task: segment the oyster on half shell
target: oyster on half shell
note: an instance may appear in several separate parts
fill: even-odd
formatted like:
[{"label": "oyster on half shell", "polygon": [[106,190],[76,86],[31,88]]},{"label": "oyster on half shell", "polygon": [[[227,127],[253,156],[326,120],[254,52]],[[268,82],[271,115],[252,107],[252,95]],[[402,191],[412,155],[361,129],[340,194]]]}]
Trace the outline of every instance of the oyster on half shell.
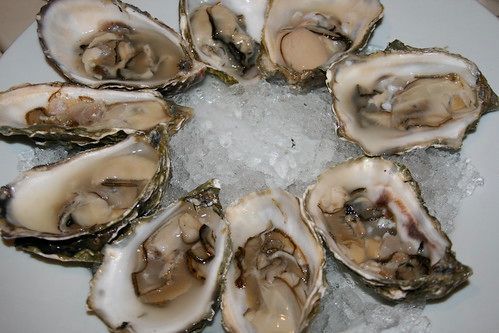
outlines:
[{"label": "oyster on half shell", "polygon": [[319,176],[317,183],[310,186],[305,193],[302,205],[302,213],[316,228],[336,258],[361,277],[364,282],[385,298],[398,301],[407,298],[437,299],[444,297],[466,281],[472,273],[471,269],[457,261],[451,249],[451,242],[436,219],[430,215],[420,198],[420,190],[408,171],[404,166],[379,158],[364,157],[348,161],[328,169]]},{"label": "oyster on half shell", "polygon": [[247,195],[226,210],[226,217],[229,222],[232,243],[233,259],[229,266],[222,296],[222,304],[223,326],[230,332],[302,332],[307,326],[313,316],[325,289],[322,269],[325,263],[324,251],[316,234],[311,226],[300,217],[299,199],[282,190],[273,189]]},{"label": "oyster on half shell", "polygon": [[350,55],[332,66],[327,72],[327,85],[333,97],[333,111],[337,120],[337,134],[359,145],[367,155],[374,156],[385,154],[401,153],[416,148],[433,146],[459,149],[466,133],[474,128],[482,114],[499,107],[498,99],[475,64],[459,55],[453,54],[441,49],[418,49],[407,46],[396,40],[385,50],[365,56]]},{"label": "oyster on half shell", "polygon": [[192,109],[175,104],[162,98],[161,94],[155,91],[131,91],[99,90],[60,83],[51,83],[47,84],[28,85],[12,88],[0,94],[0,134],[5,135],[26,135],[39,141],[51,140],[75,143],[81,145],[99,142],[113,142],[122,139],[127,135],[140,131],[148,131],[160,124],[167,126],[169,134],[173,136],[192,115]]},{"label": "oyster on half shell", "polygon": [[263,27],[265,9],[267,4],[267,0],[248,0],[244,1],[230,0],[180,0],[180,27],[182,35],[192,46],[198,59],[206,64],[209,70],[227,83],[233,83],[249,81],[257,77],[258,73],[256,62],[260,49],[261,31]]},{"label": "oyster on half shell", "polygon": [[183,198],[152,216],[135,221],[132,229],[120,239],[105,247],[103,263],[95,274],[91,282],[91,289],[87,302],[89,308],[103,320],[112,332],[132,332],[137,333],[154,332],[159,333],[192,331],[200,329],[206,320],[211,320],[214,314],[213,307],[219,292],[221,279],[225,270],[229,252],[228,226],[222,216],[222,210],[218,200],[219,186],[217,180],[207,182]]},{"label": "oyster on half shell", "polygon": [[0,226],[3,239],[15,240],[15,245],[24,250],[46,257],[64,261],[94,262],[100,260],[100,249],[134,218],[151,213],[159,204],[165,181],[169,178],[170,163],[167,151],[167,130],[161,126],[147,134],[136,134],[119,143],[101,148],[84,151],[59,162],[36,167],[21,174],[11,183],[2,187],[0,195]]},{"label": "oyster on half shell", "polygon": [[383,17],[383,7],[378,0],[271,0],[267,8],[266,17],[262,38],[262,50],[258,65],[264,77],[271,78],[283,78],[290,84],[302,87],[310,85],[322,85],[325,77],[324,73],[330,65],[346,54],[357,51],[365,45],[376,24]]},{"label": "oyster on half shell", "polygon": [[171,93],[181,90],[204,78],[205,66],[192,58],[190,47],[174,30],[146,13],[133,6],[117,0],[52,0],[42,8],[37,18],[39,39],[46,57],[52,64],[71,80],[93,87],[123,87],[128,89],[147,88],[159,89]]}]

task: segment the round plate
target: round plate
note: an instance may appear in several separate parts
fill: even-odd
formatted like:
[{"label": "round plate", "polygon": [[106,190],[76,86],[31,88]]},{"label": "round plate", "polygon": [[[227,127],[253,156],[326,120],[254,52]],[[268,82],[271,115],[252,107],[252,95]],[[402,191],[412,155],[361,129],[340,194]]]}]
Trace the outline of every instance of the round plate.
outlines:
[{"label": "round plate", "polygon": [[[431,319],[433,332],[443,332],[496,331],[499,326],[499,295],[497,291],[499,240],[499,226],[496,209],[499,196],[499,150],[495,145],[499,138],[499,112],[485,115],[480,122],[476,133],[467,137],[461,153],[470,159],[485,180],[485,185],[477,189],[473,195],[465,200],[455,222],[456,230],[450,235],[459,260],[471,266],[474,272],[469,284],[442,302],[426,305],[425,314]],[[106,328],[97,318],[86,313],[85,304],[91,272],[79,267],[66,267],[37,260],[2,244],[0,248],[0,269],[1,273],[0,294],[0,326],[2,332],[42,333],[47,332],[70,332],[75,333],[106,332]],[[475,62],[489,81],[492,88],[499,94],[499,44],[497,38],[499,30],[499,20],[474,0],[384,0],[385,18],[374,34],[370,44],[383,49],[390,40],[397,39],[416,47],[448,47],[449,51],[459,53]],[[33,23],[0,59],[0,89],[27,82],[34,83],[63,80],[45,61],[36,36],[36,27]],[[17,176],[17,157],[27,147],[9,140],[0,142],[0,158],[1,162],[0,184],[6,184]],[[174,28],[178,27],[178,10],[176,1],[138,0],[129,2],[151,13]]]}]

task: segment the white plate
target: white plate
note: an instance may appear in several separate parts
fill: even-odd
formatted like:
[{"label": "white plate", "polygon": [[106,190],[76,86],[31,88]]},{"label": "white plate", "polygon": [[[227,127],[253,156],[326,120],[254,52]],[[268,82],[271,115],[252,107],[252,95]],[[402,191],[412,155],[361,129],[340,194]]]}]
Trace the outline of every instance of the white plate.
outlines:
[{"label": "white plate", "polygon": [[[464,263],[471,265],[474,271],[470,284],[444,301],[426,307],[425,314],[430,318],[434,332],[495,332],[499,326],[499,261],[497,257],[499,250],[499,225],[497,218],[499,191],[499,150],[496,145],[499,138],[499,111],[483,117],[475,134],[470,135],[464,142],[463,154],[471,160],[485,180],[485,186],[478,188],[472,196],[465,200],[456,221],[456,230],[450,235],[459,259]],[[105,327],[97,318],[86,314],[85,304],[90,274],[86,269],[49,264],[35,259],[10,247],[0,244],[0,329],[2,333],[21,332],[25,333],[56,332],[106,332]],[[382,46],[396,38],[416,47],[447,47],[450,51],[459,53],[476,62],[494,90],[499,93],[499,20],[491,14],[474,0],[385,0],[385,18],[371,40],[371,45]],[[0,89],[27,82],[35,83],[62,80],[60,76],[46,64],[36,36],[36,27],[34,23],[10,48],[0,59]],[[174,27],[178,27],[177,1],[147,0],[129,1]],[[6,184],[17,175],[17,155],[26,148],[18,144],[10,144],[0,141],[0,158],[1,162],[0,184]]]}]

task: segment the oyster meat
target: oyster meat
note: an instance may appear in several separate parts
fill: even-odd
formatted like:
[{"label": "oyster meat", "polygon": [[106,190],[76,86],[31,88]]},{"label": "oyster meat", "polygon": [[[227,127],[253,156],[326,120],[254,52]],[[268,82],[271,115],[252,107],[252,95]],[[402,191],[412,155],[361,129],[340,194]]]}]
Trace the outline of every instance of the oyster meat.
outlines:
[{"label": "oyster meat", "polygon": [[316,184],[309,187],[305,194],[302,206],[302,214],[312,223],[323,238],[335,257],[360,276],[364,282],[385,298],[398,301],[407,298],[437,299],[444,297],[466,281],[472,273],[471,269],[457,261],[451,249],[451,243],[436,219],[430,215],[421,200],[418,186],[404,166],[379,158],[361,157],[330,168],[320,175]]},{"label": "oyster meat", "polygon": [[[167,136],[166,129],[160,127],[147,135],[141,134],[133,135],[120,143],[102,148],[85,151],[57,163],[36,167],[21,174],[11,183],[2,187],[0,195],[0,226],[3,239],[14,239],[19,247],[43,256],[66,261],[99,261],[99,249],[134,217],[152,212],[159,203],[163,191],[162,187],[169,175],[170,164],[167,152]],[[103,240],[95,235],[101,235],[107,239]]]},{"label": "oyster meat", "polygon": [[196,82],[204,77],[205,66],[193,59],[189,45],[171,28],[137,8],[117,0],[102,1],[98,0],[53,0],[42,8],[37,18],[39,39],[47,59],[66,76],[72,80],[95,88],[100,87],[150,88],[159,89],[169,92],[175,92]]},{"label": "oyster meat", "polygon": [[222,300],[223,326],[230,332],[301,332],[306,328],[325,290],[322,270],[325,262],[324,252],[315,232],[300,216],[299,199],[282,190],[275,189],[247,195],[226,210],[226,216],[230,225],[233,255],[233,259],[228,268]]},{"label": "oyster meat", "polygon": [[383,7],[378,0],[312,0],[308,1],[294,0],[273,0],[268,5],[262,40],[262,54],[258,64],[265,77],[282,77],[291,84],[299,86],[304,86],[312,84],[323,84],[324,73],[331,63],[336,61],[346,54],[356,51],[365,45],[376,24],[383,17]]},{"label": "oyster meat", "polygon": [[337,120],[337,134],[360,145],[366,154],[372,156],[384,154],[401,153],[418,147],[438,146],[459,149],[466,133],[473,129],[482,114],[499,106],[497,96],[491,89],[486,80],[474,63],[460,56],[441,49],[415,49],[395,40],[386,50],[366,56],[350,55],[332,66],[328,71],[327,85],[333,96],[333,110]]},{"label": "oyster meat", "polygon": [[256,60],[259,54],[261,34],[267,0],[251,0],[245,1],[223,0],[219,1],[215,0],[208,1],[196,0],[180,0],[180,26],[183,37],[189,41],[198,58],[209,66],[209,69],[227,83],[233,83],[254,79],[258,74],[256,66]]},{"label": "oyster meat", "polygon": [[27,85],[13,88],[0,94],[0,133],[4,135],[27,135],[38,140],[53,140],[76,143],[80,145],[123,138],[125,134],[129,134],[139,131],[149,131],[159,124],[167,126],[171,135],[178,131],[181,127],[192,115],[192,109],[177,105],[162,98],[161,94],[154,91],[130,91],[100,90],[58,83],[47,84]]},{"label": "oyster meat", "polygon": [[183,198],[153,216],[137,220],[129,234],[105,247],[103,263],[95,274],[91,282],[91,289],[87,304],[108,326],[112,332],[154,332],[158,333],[191,331],[201,328],[204,321],[212,319],[214,312],[212,308],[218,295],[219,287],[228,257],[228,228],[222,216],[221,207],[218,200],[219,185],[217,180],[204,184]]}]

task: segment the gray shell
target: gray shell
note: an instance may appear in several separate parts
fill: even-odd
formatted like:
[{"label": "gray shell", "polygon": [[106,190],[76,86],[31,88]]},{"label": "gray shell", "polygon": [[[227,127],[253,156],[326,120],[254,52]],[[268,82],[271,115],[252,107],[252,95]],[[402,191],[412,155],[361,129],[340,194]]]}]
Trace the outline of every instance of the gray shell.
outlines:
[{"label": "gray shell", "polygon": [[[194,59],[189,45],[171,28],[149,14],[132,5],[116,0],[103,1],[97,0],[51,0],[40,11],[37,17],[39,42],[48,61],[62,74],[70,80],[95,88],[99,88],[152,89],[157,89],[169,94],[177,93],[200,81],[204,78],[205,66]],[[182,49],[185,58],[177,75],[171,79],[163,80],[127,80],[115,79],[99,80],[87,74],[78,67],[76,55],[84,34],[90,31],[99,31],[102,25],[110,22],[116,22],[123,23],[132,28],[147,26],[150,30],[155,31],[167,38]],[[70,29],[60,25],[69,20],[72,22]]]},{"label": "gray shell", "polygon": [[[499,107],[499,101],[497,96],[488,84],[486,79],[474,63],[460,55],[451,53],[446,50],[438,48],[412,48],[395,39],[385,50],[366,55],[349,55],[331,66],[327,72],[327,86],[333,97],[332,109],[337,122],[336,131],[339,136],[360,146],[367,156],[377,156],[395,154],[401,154],[417,148],[440,147],[458,150],[467,134],[474,131],[479,120],[482,115]],[[477,100],[477,107],[469,111],[469,115],[447,121],[437,127],[425,126],[415,126],[404,131],[398,129],[370,126],[359,126],[358,116],[359,110],[349,105],[352,96],[345,96],[345,92],[352,92],[351,85],[360,85],[361,79],[370,82],[383,75],[398,77],[390,73],[396,73],[401,77],[401,60],[396,64],[390,59],[404,59],[407,70],[416,71],[415,77],[438,77],[447,74],[459,74],[448,71],[457,70],[461,76],[473,76],[472,86]],[[362,78],[341,80],[340,75],[355,73],[356,67],[364,66],[362,72]],[[418,65],[411,62],[408,57],[422,59],[421,64],[427,63],[426,67],[421,65],[415,70]],[[432,56],[432,63],[427,59]],[[429,68],[433,63],[434,69]],[[378,64],[384,60],[385,64]],[[398,65],[398,69],[391,68]],[[445,72],[440,68],[446,68]],[[343,93],[338,92],[341,88]]]},{"label": "gray shell", "polygon": [[[315,0],[311,1],[287,0],[270,0],[266,12],[266,21],[262,35],[261,55],[258,61],[258,65],[263,77],[274,80],[282,80],[299,88],[307,88],[317,86],[323,86],[325,78],[325,73],[328,67],[346,55],[357,51],[366,45],[372,33],[382,18],[384,9],[379,0]],[[277,35],[276,30],[287,26],[292,17],[289,12],[306,14],[316,12],[338,21],[352,31],[346,32],[352,44],[343,52],[336,53],[323,65],[314,69],[298,71],[287,65],[281,60],[281,56],[277,54],[279,47],[275,46]]]},{"label": "gray shell", "polygon": [[[87,302],[88,308],[96,314],[108,327],[111,332],[199,332],[214,316],[214,309],[220,290],[221,282],[225,274],[227,264],[230,257],[230,242],[228,226],[223,217],[222,208],[219,201],[220,186],[218,180],[210,180],[170,205],[151,216],[135,220],[132,227],[109,245],[103,250],[104,256],[102,265],[98,269],[90,283],[91,287]],[[184,307],[181,311],[174,307],[175,300],[170,300],[167,306],[156,306],[142,303],[134,292],[130,275],[134,268],[134,257],[138,247],[157,231],[165,227],[176,227],[172,223],[176,217],[189,210],[193,212],[198,212],[205,223],[210,223],[216,239],[215,250],[215,259],[209,262],[209,276],[204,281],[201,287],[195,286],[193,290],[188,291],[180,297],[194,298],[195,307]],[[164,251],[175,251],[176,247],[170,248],[166,247]],[[173,308],[175,312],[174,316],[168,312]],[[177,233],[173,233],[170,237],[176,237]],[[173,247],[174,242],[168,244]],[[182,298],[182,303],[187,300]]]},{"label": "gray shell", "polygon": [[[409,171],[405,166],[379,158],[362,157],[353,159],[327,169],[318,177],[317,182],[309,187],[304,195],[301,208],[303,216],[313,224],[336,259],[341,262],[361,279],[368,286],[383,297],[393,301],[400,301],[406,299],[439,299],[444,297],[466,282],[472,273],[471,268],[460,263],[451,249],[452,243],[442,229],[437,219],[429,214],[427,209],[422,200],[419,186],[413,179]],[[327,229],[321,206],[322,200],[328,196],[327,202],[340,202],[335,206],[343,207],[344,201],[339,193],[347,193],[353,188],[363,187],[388,186],[393,183],[393,191],[397,197],[393,200],[399,200],[408,209],[407,214],[414,216],[417,225],[413,226],[409,223],[397,221],[397,232],[406,234],[409,240],[417,242],[418,236],[426,240],[424,248],[435,248],[435,260],[430,256],[434,262],[430,268],[430,272],[415,279],[393,279],[385,277],[364,268],[346,255],[335,238]],[[397,193],[395,187],[402,190],[406,193]],[[414,232],[409,227],[415,227]]]},{"label": "gray shell", "polygon": [[[33,85],[29,84],[13,87],[6,91],[0,93],[0,134],[6,136],[20,135],[30,137],[40,144],[44,144],[48,141],[61,144],[75,144],[80,146],[99,143],[104,144],[114,143],[122,140],[128,135],[138,132],[151,130],[151,128],[141,130],[124,127],[114,127],[104,128],[97,122],[92,124],[98,127],[86,126],[39,125],[28,125],[26,119],[26,114],[35,109],[47,109],[52,96],[59,95],[69,96],[73,99],[89,99],[106,104],[129,103],[152,102],[157,103],[164,111],[165,117],[170,119],[164,122],[155,123],[155,126],[161,124],[167,127],[170,136],[176,133],[192,116],[192,109],[178,105],[173,102],[164,99],[160,93],[152,90],[129,91],[113,90],[99,90],[76,85],[56,82]],[[131,123],[125,119],[124,123]]]},{"label": "gray shell", "polygon": [[133,140],[144,140],[158,153],[159,159],[155,173],[152,178],[145,186],[132,206],[124,211],[121,216],[101,225],[95,226],[79,231],[59,234],[55,234],[36,231],[12,224],[9,220],[9,204],[16,199],[16,185],[28,177],[34,177],[38,174],[42,175],[54,169],[65,167],[66,163],[80,159],[84,159],[89,154],[106,154],[107,149],[113,149],[113,145],[84,151],[69,158],[52,164],[39,166],[25,172],[11,183],[2,187],[0,195],[0,227],[3,239],[13,241],[15,246],[20,249],[43,257],[68,262],[78,262],[84,264],[99,262],[103,256],[100,251],[105,244],[113,239],[127,227],[135,217],[152,214],[160,203],[165,184],[170,175],[170,162],[168,154],[168,136],[166,128],[160,126],[148,134],[137,134],[124,141]]}]

